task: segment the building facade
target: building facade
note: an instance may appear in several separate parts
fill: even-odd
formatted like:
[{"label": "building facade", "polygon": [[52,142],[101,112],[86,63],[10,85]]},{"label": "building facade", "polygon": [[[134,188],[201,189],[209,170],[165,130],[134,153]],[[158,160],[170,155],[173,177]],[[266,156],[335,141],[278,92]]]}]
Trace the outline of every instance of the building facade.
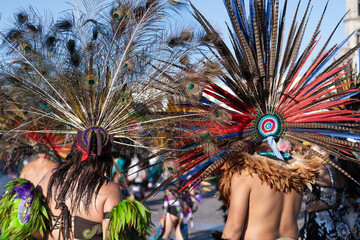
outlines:
[{"label": "building facade", "polygon": [[[356,44],[360,43],[360,0],[346,0],[346,9],[349,11],[345,19],[345,32],[346,36],[348,36],[353,32],[355,33],[354,34],[347,42],[343,50],[347,50],[355,46],[356,46]],[[357,51],[358,52],[354,55],[353,64],[353,68],[356,69],[358,74],[359,74],[359,52]]]}]

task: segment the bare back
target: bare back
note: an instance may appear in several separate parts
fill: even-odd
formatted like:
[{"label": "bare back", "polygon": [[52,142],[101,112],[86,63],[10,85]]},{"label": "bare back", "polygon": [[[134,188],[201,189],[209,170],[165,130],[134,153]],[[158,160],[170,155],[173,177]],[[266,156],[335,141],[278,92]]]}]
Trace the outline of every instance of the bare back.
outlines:
[{"label": "bare back", "polygon": [[297,219],[300,212],[300,210],[302,202],[302,194],[295,191],[291,191],[290,193],[284,194],[284,203],[281,218],[279,232],[281,237],[287,237],[297,239],[298,235],[298,230]]},{"label": "bare back", "polygon": [[[95,196],[90,206],[89,213],[85,213],[84,209],[81,205],[80,211],[71,212],[71,216],[77,216],[90,221],[95,222],[102,223],[102,229],[106,229],[107,224],[109,220],[104,220],[104,213],[109,212],[113,209],[112,208],[120,203],[122,199],[121,194],[119,187],[116,183],[111,182],[101,187],[101,188],[95,202]],[[47,196],[47,189],[49,182],[50,178],[54,171],[50,171],[40,182],[39,185],[42,189],[45,196]],[[52,198],[49,204],[52,212],[53,216],[59,216],[61,212],[60,209],[55,209],[55,202]],[[53,230],[49,238],[54,240],[58,239],[59,234],[59,230]],[[71,204],[70,199],[65,202],[66,206],[70,209]],[[105,239],[105,236],[102,238]]]},{"label": "bare back", "polygon": [[242,174],[234,174],[231,180],[231,189],[229,213],[228,218],[223,233],[223,238],[234,240],[242,239],[249,240],[257,239],[268,240],[273,240],[280,237],[284,237],[297,238],[297,217],[300,209],[301,201],[301,195],[295,192],[288,194],[271,189],[267,184],[261,182],[256,173],[249,177],[244,170]]},{"label": "bare back", "polygon": [[59,165],[54,162],[50,160],[43,156],[45,154],[39,154],[38,158],[25,165],[20,175],[20,178],[22,178],[26,179],[30,181],[36,186],[45,175],[48,172],[52,169],[57,167]]}]

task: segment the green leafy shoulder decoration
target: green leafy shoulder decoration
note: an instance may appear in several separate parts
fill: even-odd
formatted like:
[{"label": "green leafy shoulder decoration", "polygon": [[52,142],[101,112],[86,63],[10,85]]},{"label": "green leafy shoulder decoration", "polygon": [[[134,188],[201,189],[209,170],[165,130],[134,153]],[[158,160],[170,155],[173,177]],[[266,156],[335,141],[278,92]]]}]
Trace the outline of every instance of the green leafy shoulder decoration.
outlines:
[{"label": "green leafy shoulder decoration", "polygon": [[4,197],[0,202],[0,226],[1,234],[0,239],[25,239],[29,237],[35,232],[38,231],[42,237],[51,229],[51,213],[42,194],[30,181],[20,178],[19,178],[9,182],[6,186],[7,189]]},{"label": "green leafy shoulder decoration", "polygon": [[145,239],[149,234],[150,227],[153,226],[151,219],[150,211],[147,206],[138,201],[134,200],[124,200],[116,206],[115,205],[109,215],[110,217],[110,221],[108,226],[106,232],[108,239],[115,240],[130,240],[135,238],[140,240]]}]

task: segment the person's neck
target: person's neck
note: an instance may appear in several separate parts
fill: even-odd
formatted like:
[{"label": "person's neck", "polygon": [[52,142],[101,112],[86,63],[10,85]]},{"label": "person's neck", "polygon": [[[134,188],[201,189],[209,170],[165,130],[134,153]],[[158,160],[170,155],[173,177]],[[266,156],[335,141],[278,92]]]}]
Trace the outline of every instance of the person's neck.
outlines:
[{"label": "person's neck", "polygon": [[48,159],[46,155],[44,154],[38,154],[38,159],[37,157],[36,161],[43,162],[43,161]]}]

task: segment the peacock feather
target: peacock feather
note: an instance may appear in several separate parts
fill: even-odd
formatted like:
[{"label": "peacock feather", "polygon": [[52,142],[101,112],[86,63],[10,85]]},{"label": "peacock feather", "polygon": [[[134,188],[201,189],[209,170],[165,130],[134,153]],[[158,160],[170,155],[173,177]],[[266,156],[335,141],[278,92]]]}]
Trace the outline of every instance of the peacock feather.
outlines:
[{"label": "peacock feather", "polygon": [[[188,95],[197,100],[202,89],[200,80],[192,76],[192,66],[185,66],[181,63],[188,56],[188,61],[195,50],[194,33],[190,28],[182,29],[176,37],[181,48],[174,52],[166,38],[174,34],[166,32],[170,25],[176,26],[176,15],[185,9],[185,4],[179,1],[149,0],[133,1],[133,0],[105,2],[84,0],[81,5],[76,5],[57,20],[44,19],[34,8],[23,10],[16,14],[13,26],[0,34],[3,41],[2,50],[6,52],[6,58],[1,64],[0,76],[6,87],[17,94],[15,102],[19,109],[15,111],[7,109],[5,113],[13,115],[20,114],[27,116],[14,125],[7,120],[0,126],[4,139],[22,144],[18,137],[24,134],[34,139],[34,134],[57,134],[70,143],[75,141],[75,136],[79,130],[84,133],[84,142],[91,132],[98,131],[102,138],[102,145],[109,141],[109,135],[114,137],[114,143],[127,146],[130,139],[131,146],[146,147],[157,147],[158,131],[166,131],[185,119],[197,117],[183,112],[168,112],[168,101],[178,101]],[[14,148],[15,144],[6,144],[7,148]],[[9,119],[5,115],[0,119]]]}]

